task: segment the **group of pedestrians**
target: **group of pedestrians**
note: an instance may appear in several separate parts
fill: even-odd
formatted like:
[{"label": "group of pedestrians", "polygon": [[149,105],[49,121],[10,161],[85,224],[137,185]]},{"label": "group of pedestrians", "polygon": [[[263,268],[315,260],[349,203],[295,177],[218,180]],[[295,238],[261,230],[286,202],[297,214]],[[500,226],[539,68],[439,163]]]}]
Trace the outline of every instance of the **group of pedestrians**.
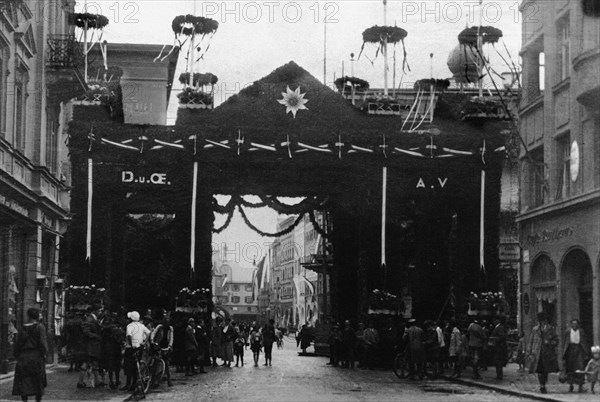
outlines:
[{"label": "group of pedestrians", "polygon": [[[271,366],[273,344],[277,339],[276,330],[272,319],[262,327],[253,322],[251,324],[237,323],[228,318],[217,317],[213,322],[210,329],[205,328],[202,320],[199,326],[193,318],[189,318],[184,333],[184,351],[186,358],[186,364],[185,371],[187,376],[206,372],[203,367],[203,362],[207,361],[212,366],[230,368],[235,362],[235,367],[244,367],[244,353],[249,347],[253,355],[254,365],[258,367],[259,354],[264,351],[265,365]],[[183,366],[179,358],[179,370]],[[199,370],[194,369],[199,365]],[[176,341],[176,347],[180,343]]]},{"label": "group of pedestrians", "polygon": [[587,335],[581,327],[579,320],[574,318],[571,322],[571,328],[564,333],[563,342],[564,347],[562,352],[563,370],[559,369],[558,352],[560,340],[555,327],[549,322],[547,316],[543,313],[539,313],[537,317],[538,321],[537,325],[533,328],[526,353],[526,363],[529,373],[537,373],[541,393],[547,393],[546,387],[548,380],[548,374],[560,372],[559,381],[569,383],[569,392],[574,392],[576,384],[580,394],[587,391],[584,387],[586,376],[591,385],[591,391],[595,394],[595,387],[600,374],[600,346],[589,347]]}]

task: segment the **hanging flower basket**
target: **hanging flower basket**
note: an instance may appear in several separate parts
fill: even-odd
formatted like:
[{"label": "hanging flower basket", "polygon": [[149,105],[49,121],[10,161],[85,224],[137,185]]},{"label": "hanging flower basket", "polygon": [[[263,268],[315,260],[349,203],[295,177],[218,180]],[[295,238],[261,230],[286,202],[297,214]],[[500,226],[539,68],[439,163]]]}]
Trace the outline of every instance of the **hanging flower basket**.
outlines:
[{"label": "hanging flower basket", "polygon": [[180,104],[179,105],[180,108],[197,109],[213,109],[213,94],[205,92],[191,87],[187,87],[182,90],[177,96],[179,99]]},{"label": "hanging flower basket", "polygon": [[176,299],[176,311],[192,312],[207,311],[210,299],[210,289],[206,288],[196,289],[191,289],[186,287],[180,290]]},{"label": "hanging flower basket", "polygon": [[363,42],[370,43],[382,43],[385,41],[389,44],[395,44],[403,41],[407,36],[407,31],[401,28],[394,26],[378,26],[376,25],[365,30],[362,35],[363,37]]},{"label": "hanging flower basket", "polygon": [[86,29],[86,22],[87,24],[87,29],[102,29],[109,24],[108,18],[103,15],[98,14],[84,13],[76,13],[71,15],[71,24],[77,27],[82,29]]},{"label": "hanging flower basket", "polygon": [[66,302],[70,310],[74,310],[85,311],[89,306],[98,305],[103,305],[105,296],[106,288],[97,288],[94,284],[87,286],[69,286],[66,290]]},{"label": "hanging flower basket", "polygon": [[356,77],[344,76],[336,79],[334,83],[339,92],[344,92],[348,91],[353,88],[357,91],[364,91],[368,90],[370,86],[367,81]]},{"label": "hanging flower basket", "polygon": [[116,99],[118,90],[119,83],[116,81],[109,81],[100,80],[96,81],[89,81],[88,84],[89,89],[75,100],[74,104],[95,106],[100,105],[107,105]]},{"label": "hanging flower basket", "polygon": [[172,22],[172,30],[176,36],[182,35],[187,36],[212,34],[216,32],[219,26],[219,23],[213,19],[200,16],[196,16],[189,14],[185,15],[180,15],[174,18]]},{"label": "hanging flower basket", "polygon": [[376,289],[371,292],[369,299],[369,314],[397,314],[400,309],[400,301],[398,297],[388,292]]},{"label": "hanging flower basket", "polygon": [[502,104],[498,101],[486,99],[485,98],[474,97],[463,105],[460,113],[462,120],[500,118],[502,119],[509,118]]},{"label": "hanging flower basket", "polygon": [[497,43],[503,35],[502,31],[500,29],[490,26],[474,26],[465,29],[458,35],[458,39],[460,44],[472,46],[476,46],[478,41],[477,39],[479,34],[481,36],[483,44],[490,44]]},{"label": "hanging flower basket", "polygon": [[382,97],[380,98],[376,98],[370,97],[365,100],[366,107],[367,113],[371,114],[380,115],[400,115],[402,112],[402,106],[395,99]]}]

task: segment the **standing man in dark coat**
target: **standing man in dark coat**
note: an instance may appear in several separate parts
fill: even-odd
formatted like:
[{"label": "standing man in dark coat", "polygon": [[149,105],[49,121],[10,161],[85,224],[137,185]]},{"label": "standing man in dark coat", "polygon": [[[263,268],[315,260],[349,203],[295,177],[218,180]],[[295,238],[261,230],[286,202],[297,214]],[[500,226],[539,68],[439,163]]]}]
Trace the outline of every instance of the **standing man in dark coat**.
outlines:
[{"label": "standing man in dark coat", "polygon": [[195,335],[198,345],[198,355],[197,362],[198,360],[199,373],[203,374],[207,372],[204,369],[204,363],[206,359],[209,346],[209,336],[203,319],[199,318],[195,330]]},{"label": "standing man in dark coat", "polygon": [[347,368],[354,369],[355,363],[355,352],[357,341],[356,334],[349,320],[346,320],[344,329],[342,335],[342,341],[344,353],[343,358],[343,367]]},{"label": "standing man in dark coat", "polygon": [[265,355],[265,366],[272,366],[272,354],[273,344],[276,340],[276,337],[274,324],[274,320],[270,319],[268,323],[264,326],[262,331],[264,351]]},{"label": "standing man in dark coat", "polygon": [[490,345],[493,349],[492,354],[492,360],[496,370],[496,375],[498,380],[503,380],[503,368],[507,363],[508,358],[507,353],[507,334],[506,330],[499,319],[494,319],[494,327],[490,335],[489,340]]},{"label": "standing man in dark coat", "polygon": [[89,306],[86,313],[86,318],[83,324],[83,332],[87,353],[87,359],[85,365],[85,370],[81,370],[79,381],[76,386],[79,388],[85,388],[84,376],[86,375],[86,371],[91,370],[93,374],[95,387],[100,387],[104,385],[99,378],[99,361],[101,357],[102,349],[102,328],[99,321],[99,318],[102,313],[102,309],[101,306]]},{"label": "standing man in dark coat", "polygon": [[414,380],[417,374],[422,381],[423,378],[423,365],[425,358],[425,354],[423,342],[424,331],[419,327],[418,327],[415,318],[408,319],[409,328],[406,330],[405,337],[405,343],[407,347],[409,367],[409,377]]},{"label": "standing man in dark coat", "polygon": [[479,372],[480,360],[482,356],[483,347],[486,341],[486,335],[481,325],[480,327],[478,320],[474,320],[468,327],[468,348],[472,359],[473,373],[473,379],[481,379]]},{"label": "standing man in dark coat", "polygon": [[559,371],[559,368],[556,349],[559,342],[555,327],[549,323],[544,313],[539,313],[537,317],[539,323],[533,329],[528,350],[530,358],[529,373],[537,373],[540,386],[540,393],[547,394],[546,385],[549,373],[555,373]]},{"label": "standing man in dark coat", "polygon": [[588,360],[588,352],[590,349],[587,341],[585,332],[579,326],[580,324],[578,319],[571,320],[571,329],[567,330],[564,335],[564,345],[563,360],[569,386],[569,392],[573,392],[574,388],[574,384],[578,384],[580,393],[584,392],[583,385],[585,381],[585,375],[576,371],[585,371],[585,367]]}]

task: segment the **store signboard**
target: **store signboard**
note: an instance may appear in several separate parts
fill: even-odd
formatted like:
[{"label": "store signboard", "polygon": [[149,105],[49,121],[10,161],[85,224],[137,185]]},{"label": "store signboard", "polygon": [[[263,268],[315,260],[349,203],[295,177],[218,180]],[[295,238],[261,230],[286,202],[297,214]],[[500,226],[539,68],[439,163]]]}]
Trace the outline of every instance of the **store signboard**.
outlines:
[{"label": "store signboard", "polygon": [[508,244],[499,244],[499,257],[500,261],[520,261],[520,247],[518,243],[510,243]]}]

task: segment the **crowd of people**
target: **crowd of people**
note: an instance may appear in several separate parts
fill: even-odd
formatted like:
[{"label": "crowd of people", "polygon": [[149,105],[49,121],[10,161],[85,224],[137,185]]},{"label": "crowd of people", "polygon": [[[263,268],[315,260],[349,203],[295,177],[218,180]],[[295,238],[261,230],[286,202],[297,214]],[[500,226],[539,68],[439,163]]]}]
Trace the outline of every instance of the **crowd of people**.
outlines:
[{"label": "crowd of people", "polygon": [[[348,320],[342,325],[336,324],[332,325],[328,341],[330,349],[330,365],[335,367],[373,369],[377,366],[386,369],[392,368],[396,354],[402,356],[410,379],[436,379],[445,372],[458,379],[469,366],[474,380],[481,379],[480,371],[495,368],[496,380],[503,380],[505,367],[513,350],[508,345],[509,332],[501,318],[494,318],[491,324],[476,318],[464,323],[450,321],[438,322],[427,320],[420,325],[415,319],[405,320],[395,317],[377,325],[373,318],[367,325],[360,323],[355,329]],[[554,327],[549,324],[543,313],[538,316],[539,322],[527,339],[522,331],[518,340],[515,359],[521,370],[527,370],[531,373],[536,373],[540,384],[540,392],[545,393],[548,374],[559,372],[558,353],[559,338]],[[590,348],[586,342],[587,336],[579,326],[579,321],[574,319],[569,330],[564,335],[564,349],[561,355],[563,362],[560,380],[569,383],[569,392],[574,392],[574,386],[578,385],[578,392],[585,392],[583,385],[587,376],[594,393],[600,370],[600,346]]]},{"label": "crowd of people", "polygon": [[[78,387],[87,388],[108,386],[115,390],[133,391],[137,380],[136,358],[156,350],[164,358],[166,383],[171,387],[170,365],[187,376],[205,373],[205,364],[227,368],[244,366],[244,352],[250,348],[255,368],[259,365],[260,355],[264,352],[264,366],[272,366],[273,343],[282,348],[283,329],[275,327],[273,319],[261,327],[256,323],[236,323],[229,318],[217,317],[206,325],[204,314],[171,313],[161,310],[152,315],[150,311],[143,317],[136,311],[117,313],[105,312],[101,306],[91,306],[83,317],[73,316],[63,329],[66,352],[71,364],[69,371],[79,371]],[[350,321],[332,325],[328,341],[330,349],[330,365],[350,369],[392,368],[396,354],[402,356],[410,379],[436,378],[448,371],[455,377],[460,377],[466,368],[471,367],[473,379],[481,379],[480,372],[494,366],[497,380],[503,380],[503,368],[508,362],[508,331],[500,318],[496,318],[490,326],[476,318],[463,325],[450,321],[441,322],[425,321],[421,325],[414,319],[391,318],[376,325],[375,320],[353,327]],[[546,393],[548,374],[560,372],[560,380],[569,384],[569,391],[585,392],[584,384],[587,376],[593,394],[600,374],[600,346],[590,347],[577,319],[571,320],[571,328],[564,333],[562,354],[558,350],[560,339],[555,328],[541,312],[537,323],[527,340],[522,332],[519,337],[517,360],[521,369],[537,374],[541,392]],[[27,311],[28,321],[18,333],[15,349],[16,367],[12,393],[26,400],[30,395],[41,401],[46,385],[45,361],[48,349],[45,328],[39,319],[39,309],[31,308]],[[305,324],[297,335],[297,344],[305,353],[314,338],[311,328]],[[123,369],[126,383],[121,387],[120,374]],[[559,357],[563,361],[562,372],[559,368]]]},{"label": "crowd of people", "polygon": [[[147,359],[150,354],[159,352],[165,363],[165,375],[168,386],[172,386],[170,365],[174,365],[175,371],[190,376],[206,373],[205,366],[232,368],[233,363],[237,367],[244,367],[244,353],[249,347],[253,354],[254,365],[258,366],[260,354],[264,352],[264,365],[272,365],[272,347],[282,336],[281,330],[275,328],[273,320],[260,327],[257,323],[237,323],[226,317],[219,316],[210,320],[207,326],[205,314],[192,314],[180,312],[169,313],[165,310],[149,311],[142,317],[137,311],[116,313],[106,311],[100,306],[91,306],[83,316],[72,316],[64,329],[65,352],[70,362],[69,372],[79,370],[80,374],[76,387],[83,388],[108,387],[125,391],[133,391],[137,380],[136,359]],[[125,381],[122,387],[120,374],[122,369],[125,377]]]}]

